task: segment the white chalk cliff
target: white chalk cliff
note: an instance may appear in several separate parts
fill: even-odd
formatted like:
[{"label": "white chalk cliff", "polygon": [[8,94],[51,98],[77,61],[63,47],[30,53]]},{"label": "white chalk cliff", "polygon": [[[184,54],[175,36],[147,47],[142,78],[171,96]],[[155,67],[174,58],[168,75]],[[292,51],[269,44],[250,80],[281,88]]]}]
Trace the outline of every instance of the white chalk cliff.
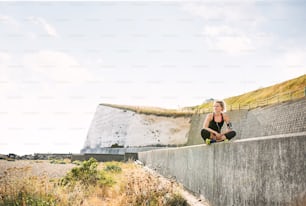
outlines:
[{"label": "white chalk cliff", "polygon": [[104,105],[99,105],[90,126],[86,141],[84,145],[84,150],[88,152],[97,148],[110,147],[115,144],[126,147],[152,146],[161,145],[182,145],[187,143],[188,136],[188,132],[190,128],[190,117],[167,117],[152,115],[141,114],[128,110],[115,108]]}]

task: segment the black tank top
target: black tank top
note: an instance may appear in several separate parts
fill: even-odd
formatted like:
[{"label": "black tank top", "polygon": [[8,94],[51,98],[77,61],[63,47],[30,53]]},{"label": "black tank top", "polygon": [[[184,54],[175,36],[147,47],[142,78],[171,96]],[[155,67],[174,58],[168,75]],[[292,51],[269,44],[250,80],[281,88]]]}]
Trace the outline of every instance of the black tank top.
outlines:
[{"label": "black tank top", "polygon": [[221,115],[221,122],[216,122],[215,119],[215,113],[213,113],[213,120],[211,120],[209,124],[209,128],[213,130],[218,132],[219,134],[221,131],[221,129],[224,123],[224,120],[222,112]]}]

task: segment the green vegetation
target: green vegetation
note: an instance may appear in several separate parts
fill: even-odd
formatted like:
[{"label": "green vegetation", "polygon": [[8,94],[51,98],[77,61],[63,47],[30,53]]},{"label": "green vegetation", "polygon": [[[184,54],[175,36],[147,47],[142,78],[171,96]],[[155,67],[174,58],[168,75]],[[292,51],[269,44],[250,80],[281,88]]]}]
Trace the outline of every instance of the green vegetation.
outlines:
[{"label": "green vegetation", "polygon": [[122,171],[122,170],[118,163],[114,162],[107,162],[109,163],[105,163],[105,166],[104,171],[118,173]]},{"label": "green vegetation", "polygon": [[187,206],[187,201],[179,194],[173,194],[175,195],[171,196],[167,202],[169,206]]},{"label": "green vegetation", "polygon": [[115,182],[112,177],[108,175],[103,171],[97,169],[98,165],[98,161],[93,158],[91,158],[87,161],[85,161],[78,167],[73,168],[70,172],[67,173],[65,177],[60,180],[60,184],[64,186],[71,186],[73,187],[77,185],[81,185],[85,187],[93,186],[97,186],[101,187],[106,186],[110,186],[114,184]]},{"label": "green vegetation", "polygon": [[114,144],[113,145],[112,143],[111,148],[123,148],[125,146],[121,145],[120,145],[117,143]]},{"label": "green vegetation", "polygon": [[77,160],[76,160],[71,163],[79,166],[83,163],[81,161]]},{"label": "green vegetation", "polygon": [[[40,195],[40,196],[32,194],[28,194],[27,192],[20,191],[17,196],[16,199],[10,199],[10,197],[5,197],[3,201],[5,206],[15,206],[24,205],[35,206],[51,206],[56,205],[56,201],[54,198],[54,197],[47,195],[46,196]],[[2,205],[1,203],[0,205]]]},{"label": "green vegetation", "polygon": [[66,161],[62,159],[50,159],[50,163],[53,164],[66,164]]}]

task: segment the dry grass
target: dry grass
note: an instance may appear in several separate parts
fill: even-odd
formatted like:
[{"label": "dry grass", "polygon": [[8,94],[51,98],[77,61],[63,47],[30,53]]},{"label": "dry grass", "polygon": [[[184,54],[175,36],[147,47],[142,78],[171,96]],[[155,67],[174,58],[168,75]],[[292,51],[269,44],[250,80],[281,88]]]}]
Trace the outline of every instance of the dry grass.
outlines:
[{"label": "dry grass", "polygon": [[139,170],[140,167],[136,165],[130,164],[129,167],[124,174],[122,174],[122,180],[123,192],[121,195],[121,199],[118,205],[144,205],[142,206],[151,205],[160,205],[158,206],[167,205],[187,205],[187,202],[180,196],[179,191],[179,186],[175,182],[167,181],[160,177],[154,175],[154,174],[147,172],[143,169]]},{"label": "dry grass", "polygon": [[[228,106],[228,110],[234,109],[232,110],[238,109],[247,105],[250,108],[254,108],[258,106],[266,105],[300,98],[305,96],[304,91],[305,86],[306,88],[306,74],[299,77],[294,79],[293,79],[277,84],[267,87],[259,89],[236,96],[232,97],[226,98],[224,100]],[[208,102],[194,107],[190,107],[190,109],[195,110],[208,110],[212,109],[212,102]]]},{"label": "dry grass", "polygon": [[[133,163],[123,163],[114,162],[110,163],[99,163],[98,170],[107,174],[107,178],[114,180],[113,184],[99,185],[85,185],[78,182],[72,187],[68,186],[64,186],[60,184],[60,178],[51,178],[47,172],[37,176],[33,174],[31,163],[22,167],[11,167],[6,169],[0,177],[0,205],[60,205],[86,206],[97,205],[113,206],[142,205],[148,206],[175,205],[185,205],[186,201],[178,194],[178,185],[173,182],[166,181],[147,172],[140,166]],[[1,164],[6,161],[0,161]]]},{"label": "dry grass", "polygon": [[153,115],[157,116],[174,117],[174,118],[179,117],[188,117],[192,115],[193,113],[192,111],[188,111],[173,109],[167,109],[155,107],[136,106],[123,105],[107,104],[99,104],[102,105],[107,106],[115,108],[127,110],[135,112],[140,114]]}]

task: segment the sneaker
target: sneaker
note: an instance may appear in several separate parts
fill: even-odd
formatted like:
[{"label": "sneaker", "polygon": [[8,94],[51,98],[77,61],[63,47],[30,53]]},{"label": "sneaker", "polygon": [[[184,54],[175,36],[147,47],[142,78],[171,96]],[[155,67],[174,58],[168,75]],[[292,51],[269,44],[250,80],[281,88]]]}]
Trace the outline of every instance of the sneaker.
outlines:
[{"label": "sneaker", "polygon": [[209,145],[210,145],[211,141],[208,137],[205,141],[206,144]]}]

